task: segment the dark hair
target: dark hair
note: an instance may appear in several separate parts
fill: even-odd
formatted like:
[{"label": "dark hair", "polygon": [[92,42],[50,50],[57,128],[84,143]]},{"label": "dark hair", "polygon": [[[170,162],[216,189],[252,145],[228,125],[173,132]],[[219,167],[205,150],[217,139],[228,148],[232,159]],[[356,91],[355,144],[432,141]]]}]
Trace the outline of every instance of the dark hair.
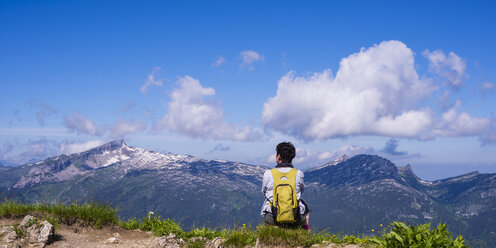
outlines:
[{"label": "dark hair", "polygon": [[294,145],[290,142],[282,142],[278,144],[276,148],[276,155],[280,155],[281,161],[284,163],[291,163],[296,154],[296,151]]}]

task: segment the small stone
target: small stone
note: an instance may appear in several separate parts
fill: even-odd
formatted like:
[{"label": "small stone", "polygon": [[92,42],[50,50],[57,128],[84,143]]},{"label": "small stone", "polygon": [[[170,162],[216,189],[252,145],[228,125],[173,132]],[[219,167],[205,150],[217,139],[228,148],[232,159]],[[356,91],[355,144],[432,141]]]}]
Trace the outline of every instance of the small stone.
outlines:
[{"label": "small stone", "polygon": [[42,224],[43,224],[42,229],[41,227],[40,233],[38,238],[38,242],[41,243],[45,243],[45,244],[50,241],[51,241],[54,235],[54,228],[52,224],[45,220]]},{"label": "small stone", "polygon": [[219,237],[218,237],[206,243],[205,248],[222,248],[224,247],[223,243],[224,245],[225,240]]},{"label": "small stone", "polygon": [[34,219],[34,217],[30,215],[26,215],[20,224],[19,227],[21,230],[25,230],[27,228],[27,224],[33,219]]},{"label": "small stone", "polygon": [[54,235],[54,226],[47,221],[43,221],[40,225],[35,224],[27,228],[26,233],[26,235],[28,243],[36,245],[40,244],[44,245],[40,247],[43,247],[47,243],[52,240],[52,239]]},{"label": "small stone", "polygon": [[108,239],[103,243],[106,244],[119,244],[123,242],[119,239],[115,237],[112,237]]},{"label": "small stone", "polygon": [[176,235],[172,233],[170,233],[165,239],[166,242],[164,248],[178,248],[185,244],[184,240],[181,239],[176,237]]},{"label": "small stone", "polygon": [[113,233],[113,236],[116,237],[120,237],[120,234],[116,232],[117,233]]},{"label": "small stone", "polygon": [[43,243],[37,243],[35,244],[28,244],[28,246],[26,247],[33,248],[43,248],[47,245]]}]

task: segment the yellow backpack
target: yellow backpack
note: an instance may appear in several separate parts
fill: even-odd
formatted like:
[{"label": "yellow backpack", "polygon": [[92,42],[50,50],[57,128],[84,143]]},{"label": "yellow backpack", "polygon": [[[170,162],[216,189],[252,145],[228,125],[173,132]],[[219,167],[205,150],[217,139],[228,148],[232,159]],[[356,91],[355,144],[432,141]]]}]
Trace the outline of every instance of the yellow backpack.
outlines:
[{"label": "yellow backpack", "polygon": [[274,181],[273,194],[273,198],[271,204],[272,212],[274,216],[275,222],[279,224],[292,224],[297,221],[297,217],[299,213],[299,207],[296,192],[296,178],[297,170],[293,168],[287,173],[280,172],[277,168],[271,170]]}]

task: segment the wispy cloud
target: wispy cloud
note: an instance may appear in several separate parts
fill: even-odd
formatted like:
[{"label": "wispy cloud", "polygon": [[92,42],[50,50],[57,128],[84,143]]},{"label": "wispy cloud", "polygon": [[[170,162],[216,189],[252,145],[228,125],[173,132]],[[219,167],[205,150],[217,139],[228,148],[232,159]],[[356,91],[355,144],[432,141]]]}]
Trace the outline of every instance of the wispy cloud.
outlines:
[{"label": "wispy cloud", "polygon": [[94,140],[79,142],[66,140],[62,141],[58,141],[53,139],[49,139],[45,137],[42,137],[38,139],[30,139],[24,143],[17,143],[15,144],[9,141],[5,142],[0,148],[0,159],[9,163],[19,165],[42,160],[62,154],[71,154],[81,152],[106,143],[102,140]]},{"label": "wispy cloud", "polygon": [[121,108],[120,111],[125,112],[127,112],[136,106],[135,105],[133,102],[129,101],[129,102],[125,104],[127,105],[123,105],[125,106]]},{"label": "wispy cloud", "polygon": [[486,81],[485,83],[484,81],[481,87],[484,93],[487,93],[492,91],[496,88],[494,84]]},{"label": "wispy cloud", "polygon": [[31,107],[37,109],[39,109],[40,110],[36,112],[36,118],[40,126],[44,126],[45,124],[45,117],[48,116],[52,115],[57,113],[57,109],[54,107],[50,105],[41,103],[39,99],[31,99],[30,102]]},{"label": "wispy cloud", "polygon": [[98,126],[94,123],[92,119],[87,118],[80,113],[78,112],[73,112],[73,113],[65,116],[65,126],[66,128],[79,134],[83,134],[95,136],[103,136],[106,131],[104,127],[102,126]]},{"label": "wispy cloud", "polygon": [[242,61],[241,67],[246,67],[250,70],[254,69],[253,68],[253,64],[256,62],[265,60],[264,59],[264,56],[257,52],[250,50],[245,50],[247,51],[242,51],[240,54]]},{"label": "wispy cloud", "polygon": [[214,88],[204,88],[198,80],[186,75],[185,77],[179,77],[178,81],[179,87],[172,91],[170,95],[171,100],[168,105],[168,112],[157,125],[156,124],[154,130],[161,130],[166,128],[172,131],[181,133],[191,137],[205,139],[247,141],[262,139],[262,134],[254,130],[248,126],[235,125],[224,122],[223,117],[223,110],[219,103],[211,99],[215,94]]},{"label": "wispy cloud", "polygon": [[446,56],[442,50],[438,50],[431,52],[428,50],[424,50],[423,54],[430,62],[429,69],[433,72],[447,79],[449,83],[453,86],[458,87],[463,85],[463,81],[465,74],[466,65],[464,60],[453,52],[451,52]]},{"label": "wispy cloud", "polygon": [[41,111],[39,112],[37,112],[37,117],[38,123],[42,126],[44,126],[44,122],[45,112]]},{"label": "wispy cloud", "polygon": [[213,149],[206,153],[207,154],[211,154],[215,152],[223,152],[231,150],[231,147],[224,145],[221,143],[220,143],[216,145]]},{"label": "wispy cloud", "polygon": [[9,136],[30,136],[59,137],[64,137],[71,136],[71,134],[67,132],[67,128],[60,128],[38,127],[12,127],[10,128],[0,128],[0,135]]},{"label": "wispy cloud", "polygon": [[137,132],[146,130],[147,127],[146,124],[140,121],[130,121],[120,118],[114,125],[111,130],[111,137],[115,139],[119,138],[123,138],[129,135]]},{"label": "wispy cloud", "polygon": [[161,68],[159,67],[155,67],[152,71],[147,77],[147,79],[145,83],[140,89],[140,91],[144,94],[146,94],[148,87],[152,86],[153,85],[158,86],[162,86],[163,84],[163,80],[159,78],[159,73],[161,72]]},{"label": "wispy cloud", "polygon": [[211,63],[211,67],[218,67],[222,65],[226,62],[226,59],[224,57],[220,56],[219,56],[216,61],[212,64]]},{"label": "wispy cloud", "polygon": [[491,123],[490,119],[481,118],[477,118],[472,116],[466,112],[460,112],[459,109],[462,101],[458,100],[455,106],[449,110],[443,113],[441,118],[435,125],[433,132],[434,135],[441,136],[471,136],[484,135],[487,131]]},{"label": "wispy cloud", "polygon": [[63,142],[60,146],[59,153],[62,154],[72,154],[82,152],[99,146],[104,144],[106,142],[102,140],[91,140],[82,143],[78,143],[73,141],[72,142],[68,141]]},{"label": "wispy cloud", "polygon": [[30,139],[25,143],[18,144],[14,146],[10,144],[11,149],[15,149],[15,151],[12,151],[3,155],[2,159],[7,161],[10,163],[19,165],[42,160],[54,155],[57,154],[58,148],[58,142],[54,140],[47,139],[46,136],[38,139]]},{"label": "wispy cloud", "polygon": [[0,158],[1,160],[5,160],[9,158],[9,154],[14,150],[15,146],[12,142],[8,141],[7,141],[3,143],[1,147],[0,145]]}]

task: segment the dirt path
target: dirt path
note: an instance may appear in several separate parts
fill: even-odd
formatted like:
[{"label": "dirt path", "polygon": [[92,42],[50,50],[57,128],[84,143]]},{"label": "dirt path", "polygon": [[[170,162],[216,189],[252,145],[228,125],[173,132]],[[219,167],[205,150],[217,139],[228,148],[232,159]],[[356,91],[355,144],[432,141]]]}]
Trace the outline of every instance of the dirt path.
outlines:
[{"label": "dirt path", "polygon": [[[55,232],[56,236],[56,240],[52,243],[46,246],[52,248],[70,247],[93,248],[116,247],[163,247],[164,243],[164,238],[155,237],[148,233],[138,230],[126,230],[120,227],[110,227],[99,229],[95,229],[87,227],[83,227],[69,226],[61,224],[57,228]],[[0,219],[0,226],[9,225],[20,223],[23,219]]]}]

